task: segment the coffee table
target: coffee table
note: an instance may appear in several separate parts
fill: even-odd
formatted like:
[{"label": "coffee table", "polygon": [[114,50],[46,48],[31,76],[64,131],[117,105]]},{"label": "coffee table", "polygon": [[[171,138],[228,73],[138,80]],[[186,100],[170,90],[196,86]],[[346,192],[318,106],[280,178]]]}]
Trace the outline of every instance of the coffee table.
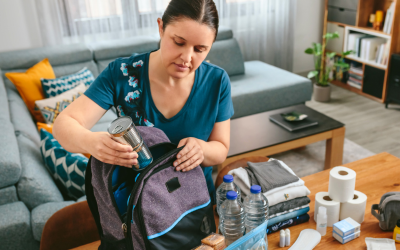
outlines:
[{"label": "coffee table", "polygon": [[[297,105],[235,119],[231,121],[230,140],[230,149],[228,153],[228,157],[223,164],[218,165],[218,171],[230,163],[245,157],[254,156],[269,156],[275,154],[302,147],[319,141],[326,140],[325,169],[331,168],[342,164],[345,129],[344,124],[331,118],[308,107],[303,104]],[[311,118],[318,121],[319,125],[292,132],[290,132],[269,120],[270,115],[289,112],[295,110],[306,114]]]},{"label": "coffee table", "polygon": [[[366,249],[365,237],[382,238],[388,238],[392,239],[393,232],[385,232],[380,229],[378,221],[371,213],[371,208],[372,204],[379,204],[381,196],[387,192],[400,191],[400,159],[388,153],[381,153],[376,155],[343,165],[354,170],[357,174],[356,181],[356,190],[363,192],[368,197],[364,222],[361,225],[361,232],[360,237],[343,245],[332,237],[332,227],[328,227],[327,234],[321,238],[321,242],[313,250],[332,249],[338,250],[343,249],[349,250]],[[310,189],[311,193],[310,197],[311,201],[309,214],[311,218],[309,222],[290,227],[291,235],[291,245],[293,245],[302,230],[307,228],[316,229],[316,224],[314,218],[315,195],[319,192],[324,191],[328,191],[329,175],[329,169],[315,174],[304,177],[305,185]],[[288,249],[291,247],[279,248],[279,233],[268,234],[269,250],[279,249],[282,250]],[[396,244],[397,249],[400,249],[400,244]]]}]

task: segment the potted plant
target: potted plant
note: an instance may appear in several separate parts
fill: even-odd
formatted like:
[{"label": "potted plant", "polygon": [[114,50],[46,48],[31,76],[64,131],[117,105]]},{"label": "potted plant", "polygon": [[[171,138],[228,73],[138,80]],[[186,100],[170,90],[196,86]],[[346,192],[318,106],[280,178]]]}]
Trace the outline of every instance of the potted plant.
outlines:
[{"label": "potted plant", "polygon": [[319,43],[313,43],[313,47],[305,49],[305,53],[309,54],[314,55],[315,70],[309,72],[308,77],[310,79],[315,77],[314,92],[314,100],[321,102],[326,102],[330,100],[331,88],[329,84],[331,80],[330,75],[334,67],[341,68],[343,72],[347,71],[349,68],[349,64],[345,63],[344,58],[345,56],[350,55],[354,51],[347,51],[342,53],[340,59],[337,63],[332,63],[332,58],[336,57],[336,52],[326,52],[326,46],[329,41],[330,40],[339,38],[339,34],[337,32],[333,33],[327,33],[322,37],[325,39],[325,43],[322,45]]}]

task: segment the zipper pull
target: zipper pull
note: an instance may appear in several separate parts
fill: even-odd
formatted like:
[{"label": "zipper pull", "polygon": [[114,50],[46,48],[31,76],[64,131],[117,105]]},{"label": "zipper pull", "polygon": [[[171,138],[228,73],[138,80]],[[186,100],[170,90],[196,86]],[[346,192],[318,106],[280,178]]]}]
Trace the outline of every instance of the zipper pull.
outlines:
[{"label": "zipper pull", "polygon": [[127,236],[127,227],[126,223],[123,223],[122,225],[122,229],[124,234],[125,239]]}]

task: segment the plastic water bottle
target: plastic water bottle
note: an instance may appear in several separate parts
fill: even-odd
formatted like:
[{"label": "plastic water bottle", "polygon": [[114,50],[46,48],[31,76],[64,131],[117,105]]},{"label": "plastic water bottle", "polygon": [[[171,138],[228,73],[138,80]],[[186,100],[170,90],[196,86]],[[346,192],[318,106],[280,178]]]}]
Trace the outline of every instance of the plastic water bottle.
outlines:
[{"label": "plastic water bottle", "polygon": [[216,192],[217,214],[221,215],[220,211],[220,207],[222,204],[226,199],[226,195],[228,191],[234,191],[237,193],[238,199],[240,202],[241,200],[241,193],[240,189],[233,181],[234,179],[232,175],[225,175],[223,178],[223,182],[218,188]]},{"label": "plastic water bottle", "polygon": [[226,195],[227,200],[224,201],[220,208],[221,214],[220,218],[221,222],[220,225],[222,234],[225,236],[225,245],[227,246],[229,245],[243,236],[245,229],[244,223],[245,215],[244,209],[241,202],[237,198],[237,193],[234,191],[228,191]]},{"label": "plastic water bottle", "polygon": [[250,190],[251,193],[244,200],[243,205],[245,209],[246,215],[245,221],[246,233],[247,233],[254,229],[260,225],[268,219],[268,215],[269,205],[267,198],[261,193],[261,187],[258,185],[253,185]]}]

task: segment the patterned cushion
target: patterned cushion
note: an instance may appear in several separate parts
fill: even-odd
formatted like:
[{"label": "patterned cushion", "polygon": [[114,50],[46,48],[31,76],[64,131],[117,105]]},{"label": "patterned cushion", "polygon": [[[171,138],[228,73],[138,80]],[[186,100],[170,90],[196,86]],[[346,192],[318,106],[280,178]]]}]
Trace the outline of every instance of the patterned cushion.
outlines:
[{"label": "patterned cushion", "polygon": [[82,82],[80,85],[59,95],[55,97],[49,98],[35,102],[42,114],[44,119],[47,124],[53,124],[58,115],[71,103],[81,95],[85,92],[86,88]]},{"label": "patterned cushion", "polygon": [[85,173],[88,160],[86,157],[81,154],[75,154],[66,151],[50,133],[43,129],[40,130],[41,139],[41,145],[40,150],[46,166],[52,175],[56,182],[58,182],[61,190],[67,196],[76,200],[84,195],[85,195]]},{"label": "patterned cushion", "polygon": [[58,78],[54,79],[41,79],[41,82],[44,94],[47,98],[56,96],[73,88],[83,83],[85,86],[89,86],[94,80],[94,76],[93,76],[92,72],[85,67],[81,70],[76,73]]}]

